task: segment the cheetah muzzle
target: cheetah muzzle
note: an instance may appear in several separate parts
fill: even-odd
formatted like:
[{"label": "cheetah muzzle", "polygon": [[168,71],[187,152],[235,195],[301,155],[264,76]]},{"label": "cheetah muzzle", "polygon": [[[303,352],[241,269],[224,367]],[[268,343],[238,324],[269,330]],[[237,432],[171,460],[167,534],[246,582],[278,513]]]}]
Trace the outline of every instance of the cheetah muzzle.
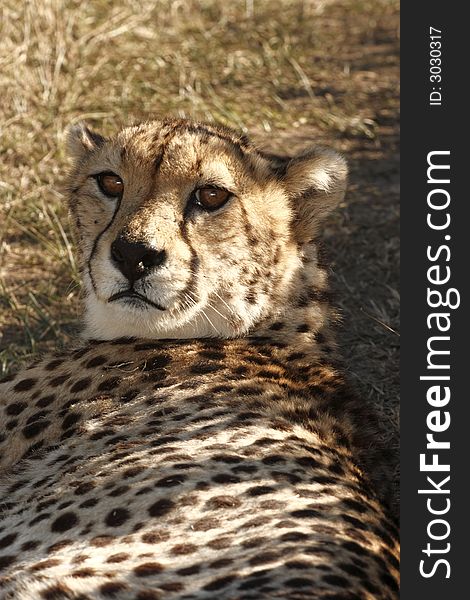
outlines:
[{"label": "cheetah muzzle", "polygon": [[398,537],[387,503],[386,452],[379,446],[377,418],[370,404],[352,393],[343,374],[333,332],[336,314],[330,304],[327,271],[316,241],[324,219],[344,196],[347,169],[343,158],[328,149],[312,149],[288,159],[269,156],[230,129],[172,118],[127,128],[108,140],[81,124],[70,129],[68,143],[74,166],[68,180],[68,201],[75,229],[83,282],[84,326],[82,343],[68,352],[52,354],[0,383],[0,599],[19,600],[296,599],[351,600],[398,598]]}]

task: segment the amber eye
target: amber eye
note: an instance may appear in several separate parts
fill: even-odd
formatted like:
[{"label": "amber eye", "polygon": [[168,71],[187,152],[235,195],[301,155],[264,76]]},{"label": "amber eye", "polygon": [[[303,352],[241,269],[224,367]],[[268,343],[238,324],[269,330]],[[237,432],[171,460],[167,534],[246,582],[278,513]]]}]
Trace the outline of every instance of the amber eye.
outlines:
[{"label": "amber eye", "polygon": [[204,187],[195,191],[195,198],[197,204],[206,210],[211,211],[216,210],[221,207],[227,202],[231,195],[229,191],[223,189],[212,187]]},{"label": "amber eye", "polygon": [[99,173],[96,177],[97,182],[100,189],[106,196],[111,197],[117,197],[121,195],[124,188],[124,184],[122,178],[115,174],[110,172],[106,172],[102,173]]}]

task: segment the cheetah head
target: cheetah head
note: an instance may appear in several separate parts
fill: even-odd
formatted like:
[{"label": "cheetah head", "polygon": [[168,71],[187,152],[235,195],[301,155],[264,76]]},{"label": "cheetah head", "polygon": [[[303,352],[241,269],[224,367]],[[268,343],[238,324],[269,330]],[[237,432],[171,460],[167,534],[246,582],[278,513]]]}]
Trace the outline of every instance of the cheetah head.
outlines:
[{"label": "cheetah head", "polygon": [[336,205],[345,193],[346,162],[333,151],[313,149],[290,159],[274,158],[260,152],[246,139],[229,129],[178,119],[168,119],[126,128],[107,140],[81,123],[68,129],[68,145],[74,165],[68,183],[70,213],[76,226],[85,300],[85,336],[97,339],[111,339],[122,336],[152,338],[236,337],[254,329],[260,323],[288,310],[292,290],[298,280],[308,250],[322,220]]}]

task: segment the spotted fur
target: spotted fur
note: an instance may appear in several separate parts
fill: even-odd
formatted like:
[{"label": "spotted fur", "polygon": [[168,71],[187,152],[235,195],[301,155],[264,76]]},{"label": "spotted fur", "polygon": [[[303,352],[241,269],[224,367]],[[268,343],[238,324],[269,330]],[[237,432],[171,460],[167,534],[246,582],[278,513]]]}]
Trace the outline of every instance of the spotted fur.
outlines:
[{"label": "spotted fur", "polygon": [[[386,507],[387,494],[374,409],[351,392],[341,370],[332,328],[335,316],[329,302],[326,270],[319,258],[315,238],[323,218],[344,194],[346,171],[344,160],[331,151],[313,150],[289,160],[275,159],[257,151],[246,139],[227,129],[177,119],[126,128],[108,141],[82,125],[71,130],[69,145],[76,164],[69,180],[70,209],[76,225],[85,294],[85,340],[69,353],[52,355],[0,384],[0,599],[25,600],[275,599],[397,599],[398,559],[397,531]],[[118,236],[165,253],[166,262],[130,283],[111,259],[110,246]],[[232,194],[226,205],[207,213],[190,200],[196,188],[207,185],[228,189]],[[116,172],[124,181],[124,193],[114,200],[102,196],[94,178],[100,172]],[[136,295],[109,301],[132,284]]]}]

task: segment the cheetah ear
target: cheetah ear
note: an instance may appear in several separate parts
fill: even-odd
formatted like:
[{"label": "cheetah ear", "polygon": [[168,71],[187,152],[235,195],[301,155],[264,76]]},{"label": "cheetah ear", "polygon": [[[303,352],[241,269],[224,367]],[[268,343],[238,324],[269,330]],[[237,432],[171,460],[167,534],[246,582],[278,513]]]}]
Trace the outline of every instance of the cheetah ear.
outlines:
[{"label": "cheetah ear", "polygon": [[297,240],[302,243],[310,241],[316,234],[320,225],[325,218],[339,203],[344,197],[347,181],[347,165],[345,159],[334,151],[323,148],[315,148],[306,151],[288,160],[283,166],[282,179],[292,203],[294,211],[293,229]]},{"label": "cheetah ear", "polygon": [[69,156],[77,162],[81,161],[88,153],[92,152],[103,145],[105,141],[104,137],[90,129],[84,121],[68,126],[66,133],[66,138],[67,148]]}]

